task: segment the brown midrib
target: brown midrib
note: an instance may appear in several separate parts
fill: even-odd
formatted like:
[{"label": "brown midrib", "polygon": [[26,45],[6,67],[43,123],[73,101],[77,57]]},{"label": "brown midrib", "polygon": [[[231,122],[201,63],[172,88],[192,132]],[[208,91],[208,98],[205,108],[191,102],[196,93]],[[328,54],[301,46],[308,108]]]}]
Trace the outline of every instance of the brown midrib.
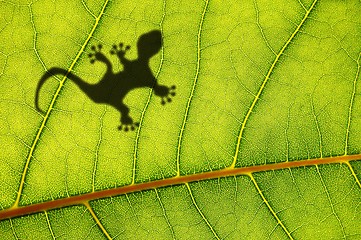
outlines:
[{"label": "brown midrib", "polygon": [[0,211],[0,220],[27,215],[53,209],[77,205],[83,205],[93,200],[125,194],[157,188],[193,182],[224,177],[245,175],[249,175],[253,173],[275,170],[326,164],[345,163],[347,164],[351,161],[355,161],[361,159],[361,154],[354,155],[342,156],[323,158],[311,159],[261,165],[237,168],[229,168],[213,171],[182,176],[142,183],[133,184],[116,188],[103,190],[65,198],[24,206],[14,207]]}]

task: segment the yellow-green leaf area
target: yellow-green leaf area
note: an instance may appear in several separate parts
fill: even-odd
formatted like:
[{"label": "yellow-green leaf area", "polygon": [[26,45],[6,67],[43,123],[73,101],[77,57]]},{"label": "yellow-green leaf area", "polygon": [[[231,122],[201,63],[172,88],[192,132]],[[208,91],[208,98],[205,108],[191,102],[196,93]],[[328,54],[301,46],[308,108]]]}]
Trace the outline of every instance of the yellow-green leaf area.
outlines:
[{"label": "yellow-green leaf area", "polygon": [[[303,239],[359,239],[361,218],[359,211],[361,159],[361,3],[355,0],[341,1],[322,0],[266,1],[261,0],[233,1],[206,0],[192,1],[165,0],[161,1],[106,0],[102,1],[5,1],[0,6],[0,239]],[[128,71],[124,61],[110,50],[119,48],[121,43],[130,47],[123,57],[133,63],[141,59],[140,38],[153,30],[161,31],[161,47],[146,65],[158,84],[172,90],[176,94],[160,98],[156,86],[133,89],[121,100],[129,110],[129,116],[140,125],[127,131],[117,129],[127,115],[108,104],[93,102],[76,81],[74,75],[93,85],[106,77],[110,67],[98,61],[91,63],[97,50],[105,54],[118,81],[131,81],[120,76]],[[61,74],[49,77],[40,91],[39,104],[44,113],[39,112],[34,104],[38,83],[54,67],[63,69]],[[9,218],[7,212],[17,212]]]}]

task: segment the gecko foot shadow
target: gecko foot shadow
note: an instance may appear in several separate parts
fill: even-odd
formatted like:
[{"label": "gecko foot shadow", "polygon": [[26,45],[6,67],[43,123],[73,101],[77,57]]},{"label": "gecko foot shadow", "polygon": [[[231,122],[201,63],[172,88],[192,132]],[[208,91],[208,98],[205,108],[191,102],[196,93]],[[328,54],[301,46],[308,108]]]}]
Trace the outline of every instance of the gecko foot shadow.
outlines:
[{"label": "gecko foot shadow", "polygon": [[157,30],[153,30],[140,36],[137,43],[138,58],[132,61],[125,57],[126,52],[130,49],[130,46],[125,46],[121,43],[112,47],[110,54],[117,56],[125,70],[115,73],[114,74],[110,60],[102,52],[102,45],[91,46],[92,53],[88,55],[91,63],[101,62],[106,65],[107,69],[102,79],[97,84],[90,84],[71,72],[69,72],[65,69],[54,67],[48,70],[41,78],[37,86],[35,97],[35,105],[38,111],[44,113],[39,106],[39,97],[40,89],[48,78],[57,75],[63,75],[74,82],[90,99],[96,103],[108,104],[117,109],[121,113],[119,130],[129,131],[134,130],[140,123],[134,122],[132,118],[129,114],[129,108],[123,101],[126,95],[132,90],[138,88],[152,88],[155,95],[160,97],[162,105],[172,101],[172,97],[174,97],[176,88],[174,85],[170,87],[164,85],[160,85],[150,69],[149,62],[150,58],[157,54],[161,48],[162,44],[162,37],[161,32]]}]

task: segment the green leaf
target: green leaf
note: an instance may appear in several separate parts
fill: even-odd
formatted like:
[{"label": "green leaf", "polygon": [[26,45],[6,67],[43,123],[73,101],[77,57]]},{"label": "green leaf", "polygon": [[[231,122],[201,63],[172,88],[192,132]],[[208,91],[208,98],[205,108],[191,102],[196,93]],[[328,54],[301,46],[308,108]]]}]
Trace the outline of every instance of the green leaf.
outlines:
[{"label": "green leaf", "polygon": [[[0,239],[269,239],[360,239],[361,163],[361,73],[361,3],[355,0],[345,1],[318,0],[310,1],[219,1],[215,0],[193,1],[54,1],[1,1],[0,17]],[[101,44],[104,52],[113,64],[114,72],[123,71],[123,65],[108,52],[114,44],[123,43],[132,47],[125,56],[132,61],[138,59],[137,42],[140,36],[153,30],[161,30],[163,40],[162,50],[150,60],[149,65],[159,84],[178,87],[171,103],[163,105],[151,87],[132,90],[124,99],[132,118],[141,124],[135,131],[118,131],[120,113],[109,105],[95,103],[69,78],[59,75],[49,78],[41,90],[39,103],[45,114],[36,110],[34,103],[36,89],[39,81],[50,68],[59,67],[95,85],[107,71],[103,63],[89,63],[88,54],[92,52],[91,46]]]}]

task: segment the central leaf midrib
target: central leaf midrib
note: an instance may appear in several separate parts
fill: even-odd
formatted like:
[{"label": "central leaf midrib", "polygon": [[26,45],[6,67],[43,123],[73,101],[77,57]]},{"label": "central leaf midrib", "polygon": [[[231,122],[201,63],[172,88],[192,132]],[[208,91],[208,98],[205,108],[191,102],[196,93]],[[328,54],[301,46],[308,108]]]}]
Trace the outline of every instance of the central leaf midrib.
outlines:
[{"label": "central leaf midrib", "polygon": [[[306,159],[289,162],[285,162],[245,167],[232,169],[228,168],[210,172],[206,172],[170,178],[137,184],[123,186],[115,188],[102,190],[101,191],[82,194],[45,202],[14,208],[5,209],[0,211],[0,221],[4,219],[28,214],[53,209],[83,204],[90,201],[103,198],[110,197],[141,191],[187,183],[212,179],[217,179],[225,177],[238,176],[245,175],[249,176],[250,174],[268,171],[272,171],[286,169],[291,169],[291,168],[333,164],[346,164],[348,167],[352,161],[361,161],[361,154],[353,155],[332,157],[313,159]],[[356,178],[356,174],[352,171],[352,175]]]},{"label": "central leaf midrib", "polygon": [[84,50],[94,33],[104,12],[109,0],[106,0],[103,6],[99,15],[95,20],[95,23],[88,36],[69,67],[66,74],[60,82],[58,87],[49,105],[43,120],[39,129],[36,135],[29,152],[27,158],[22,175],[19,188],[17,193],[17,197],[14,204],[12,208],[17,208],[20,201],[20,199],[23,189],[28,168],[34,152],[35,151],[41,136],[48,120],[51,115],[52,110],[54,105],[58,98],[66,80],[68,74],[72,71],[74,67]]}]

